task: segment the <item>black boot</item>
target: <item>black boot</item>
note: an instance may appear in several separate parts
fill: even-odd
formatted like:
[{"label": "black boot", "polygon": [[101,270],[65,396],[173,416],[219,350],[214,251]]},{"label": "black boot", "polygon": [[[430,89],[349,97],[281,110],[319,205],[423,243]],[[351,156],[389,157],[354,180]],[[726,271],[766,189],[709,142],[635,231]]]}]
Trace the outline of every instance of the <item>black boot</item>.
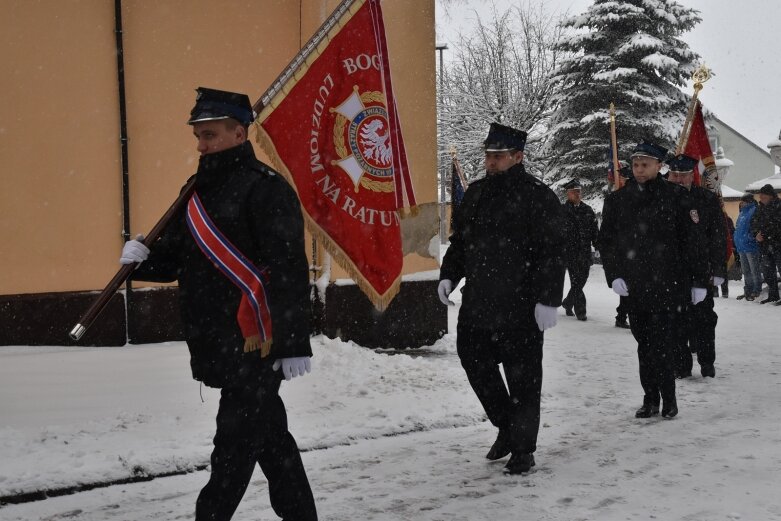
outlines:
[{"label": "black boot", "polygon": [[715,376],[715,369],[713,365],[714,364],[706,364],[701,367],[701,374],[703,378],[708,377],[714,378]]},{"label": "black boot", "polygon": [[500,429],[494,444],[486,455],[486,458],[492,461],[500,459],[508,455],[511,451],[509,434]]},{"label": "black boot", "polygon": [[677,402],[675,397],[669,399],[664,399],[661,413],[663,417],[667,418],[671,418],[675,417],[678,413]]},{"label": "black boot", "polygon": [[631,328],[629,327],[631,326],[627,323],[626,319],[622,320],[616,319],[615,323],[615,327],[627,329]]},{"label": "black boot", "polygon": [[565,310],[566,316],[574,316],[574,314],[572,306],[563,305],[563,306]]},{"label": "black boot", "polygon": [[527,472],[536,464],[532,453],[514,453],[504,468],[504,472],[510,474],[519,474]]},{"label": "black boot", "polygon": [[643,406],[636,411],[635,416],[637,418],[648,418],[659,414],[659,405],[651,405],[647,403],[644,403]]}]

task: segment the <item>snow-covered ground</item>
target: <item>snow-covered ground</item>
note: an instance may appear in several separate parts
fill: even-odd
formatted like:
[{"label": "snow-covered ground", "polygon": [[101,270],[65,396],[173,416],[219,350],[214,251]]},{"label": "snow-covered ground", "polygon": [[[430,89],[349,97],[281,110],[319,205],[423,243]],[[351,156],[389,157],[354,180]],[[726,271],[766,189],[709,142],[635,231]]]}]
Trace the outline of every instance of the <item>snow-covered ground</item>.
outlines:
[{"label": "snow-covered ground", "polygon": [[[695,376],[677,383],[680,415],[673,420],[633,418],[642,396],[637,374],[636,346],[629,331],[612,327],[617,298],[606,285],[601,267],[594,266],[586,288],[590,319],[584,323],[560,313],[558,326],[546,334],[542,418],[535,469],[525,476],[506,476],[501,471],[505,461],[489,462],[483,457],[496,436],[467,383],[455,353],[455,335],[449,334],[420,357],[380,352],[325,337],[314,338],[314,373],[282,384],[292,431],[299,442],[322,520],[636,520],[781,520],[781,350],[778,339],[781,308],[734,300],[742,285],[732,282],[731,299],[717,299],[718,313],[716,379],[702,380],[695,362]],[[133,476],[202,468],[208,463],[219,393],[190,380],[187,349],[180,343],[113,348],[0,347],[0,496],[119,480]],[[140,483],[117,485],[49,499],[0,507],[0,520],[192,520],[195,497],[209,475],[205,469],[183,474]],[[235,520],[274,519],[262,473],[257,472],[237,513]]]}]

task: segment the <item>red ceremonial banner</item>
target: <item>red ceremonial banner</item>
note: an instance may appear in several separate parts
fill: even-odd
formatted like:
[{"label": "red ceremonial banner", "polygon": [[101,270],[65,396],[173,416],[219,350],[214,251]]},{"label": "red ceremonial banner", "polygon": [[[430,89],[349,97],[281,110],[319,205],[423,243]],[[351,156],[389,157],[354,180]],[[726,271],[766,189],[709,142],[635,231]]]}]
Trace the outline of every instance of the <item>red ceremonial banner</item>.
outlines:
[{"label": "red ceremonial banner", "polygon": [[[700,103],[696,101],[694,115],[691,124],[687,141],[683,153],[688,156],[700,160],[708,175],[716,175],[716,170],[715,161],[708,136]],[[695,167],[693,184],[699,187],[703,185],[701,177],[702,173],[699,165]],[[719,186],[710,188],[720,196],[720,182]]]},{"label": "red ceremonial banner", "polygon": [[393,93],[384,29],[379,0],[344,0],[275,82],[256,104],[258,141],[271,158],[274,166],[290,180],[297,192],[310,230],[340,265],[345,268],[378,309],[384,310],[399,290],[403,259],[399,210],[416,205]]}]

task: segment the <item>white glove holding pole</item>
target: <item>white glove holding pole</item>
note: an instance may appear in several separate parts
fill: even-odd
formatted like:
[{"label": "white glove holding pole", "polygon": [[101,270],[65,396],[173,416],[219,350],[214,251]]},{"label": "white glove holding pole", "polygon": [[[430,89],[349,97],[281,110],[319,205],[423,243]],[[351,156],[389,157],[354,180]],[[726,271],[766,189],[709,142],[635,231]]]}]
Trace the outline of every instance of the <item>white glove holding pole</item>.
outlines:
[{"label": "white glove holding pole", "polygon": [[698,288],[694,287],[691,291],[691,298],[692,304],[696,305],[703,301],[707,294],[707,289],[703,288]]},{"label": "white glove holding pole", "polygon": [[713,278],[713,285],[718,287],[722,285],[725,281],[725,279],[721,277],[715,276]]},{"label": "white glove holding pole", "polygon": [[612,282],[611,286],[613,290],[617,295],[625,297],[629,295],[628,288],[625,281],[621,278],[617,278]]},{"label": "white glove holding pole", "polygon": [[140,263],[147,259],[150,251],[142,242],[144,238],[144,236],[140,234],[133,240],[127,241],[123,247],[122,253],[120,259],[120,264],[127,265],[127,264]]},{"label": "white glove holding pole", "polygon": [[540,303],[535,304],[534,316],[540,332],[553,327],[557,324],[557,307],[548,306]]},{"label": "white glove holding pole", "polygon": [[453,284],[451,280],[447,279],[444,279],[439,282],[438,289],[438,294],[441,301],[444,305],[451,306],[456,305],[448,298],[453,289]]},{"label": "white glove holding pole", "polygon": [[310,357],[306,356],[304,357],[294,357],[278,359],[274,361],[272,368],[275,371],[281,367],[285,380],[290,380],[297,376],[304,376],[305,373],[311,372],[311,364]]}]

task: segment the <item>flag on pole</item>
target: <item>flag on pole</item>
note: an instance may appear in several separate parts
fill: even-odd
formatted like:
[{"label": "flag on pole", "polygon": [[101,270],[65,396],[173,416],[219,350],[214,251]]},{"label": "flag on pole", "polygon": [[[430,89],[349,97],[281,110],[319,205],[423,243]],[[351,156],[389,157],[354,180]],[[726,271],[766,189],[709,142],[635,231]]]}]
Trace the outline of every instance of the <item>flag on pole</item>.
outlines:
[{"label": "flag on pole", "polygon": [[[697,186],[703,186],[703,176],[707,177],[716,175],[716,168],[714,156],[711,148],[705,124],[701,106],[698,100],[695,103],[694,113],[689,130],[688,136],[682,153],[686,155],[699,160],[699,164],[695,167],[694,174],[693,184]],[[717,190],[714,186],[711,189],[720,195],[720,185]]]},{"label": "flag on pole", "polygon": [[399,210],[416,205],[392,84],[380,0],[344,0],[255,105],[258,116],[256,125],[258,142],[271,158],[274,166],[290,180],[299,197],[309,229],[353,279],[379,310],[384,310],[399,290],[403,260]]},{"label": "flag on pole", "polygon": [[463,173],[458,160],[454,153],[453,153],[451,168],[451,211],[454,211],[461,203],[465,194],[466,189],[468,188],[468,184]]}]

